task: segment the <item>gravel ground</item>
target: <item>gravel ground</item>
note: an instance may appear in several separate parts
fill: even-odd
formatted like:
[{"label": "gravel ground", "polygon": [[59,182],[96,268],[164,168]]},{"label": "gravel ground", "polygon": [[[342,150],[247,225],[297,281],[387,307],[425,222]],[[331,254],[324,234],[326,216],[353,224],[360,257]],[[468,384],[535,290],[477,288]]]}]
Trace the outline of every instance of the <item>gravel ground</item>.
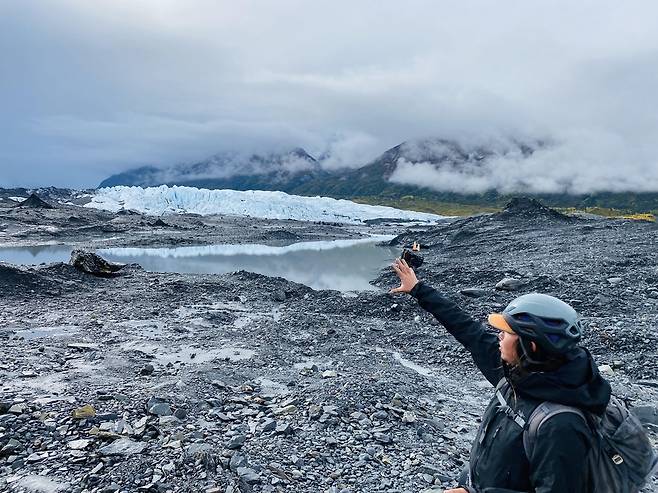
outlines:
[{"label": "gravel ground", "polygon": [[[114,277],[100,278],[79,272],[68,264],[53,264],[26,269],[0,264],[1,319],[0,482],[1,491],[150,492],[398,492],[443,491],[462,468],[492,389],[449,335],[407,295],[391,296],[385,291],[396,284],[392,272],[384,271],[374,282],[382,290],[355,294],[315,290],[288,281],[247,272],[218,275],[150,273],[133,264]],[[425,262],[418,275],[460,302],[481,319],[524,292],[539,291],[558,296],[575,305],[590,326],[585,341],[618,394],[626,397],[646,423],[654,445],[657,440],[656,404],[658,393],[658,259],[655,255],[658,233],[655,223],[566,217],[529,202],[518,202],[502,213],[457,220],[429,228],[380,225],[363,227],[219,217],[161,217],[166,226],[153,226],[154,219],[139,215],[115,215],[68,206],[52,210],[0,208],[0,240],[3,244],[34,245],[50,241],[83,247],[265,242],[278,245],[302,240],[358,237],[366,233],[403,233],[391,243],[401,246],[420,240]],[[658,491],[656,480],[644,491]]]}]

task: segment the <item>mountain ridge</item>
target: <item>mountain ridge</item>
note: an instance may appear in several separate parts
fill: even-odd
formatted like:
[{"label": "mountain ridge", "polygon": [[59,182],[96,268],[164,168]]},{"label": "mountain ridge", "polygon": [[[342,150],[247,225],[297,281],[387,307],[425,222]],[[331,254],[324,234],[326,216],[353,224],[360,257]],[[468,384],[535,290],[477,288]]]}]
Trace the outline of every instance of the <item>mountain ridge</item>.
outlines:
[{"label": "mountain ridge", "polygon": [[216,189],[224,188],[242,190],[252,189],[271,190],[281,190],[286,187],[293,186],[326,174],[320,167],[316,159],[299,147],[280,153],[270,153],[266,154],[229,152],[218,153],[203,161],[182,164],[161,168],[150,165],[140,167],[110,176],[100,184],[98,188],[106,188],[120,185],[145,187],[163,185],[177,185]]},{"label": "mountain ridge", "polygon": [[[437,138],[405,141],[389,149],[363,166],[330,171],[322,168],[321,163],[302,148],[295,148],[283,153],[240,155],[236,153],[220,153],[204,161],[190,164],[164,168],[145,166],[114,175],[103,181],[100,187],[123,185],[154,186],[162,184],[214,189],[253,190],[277,190],[292,194],[311,196],[320,195],[329,197],[361,200],[366,203],[402,207],[401,201],[411,208],[418,203],[442,203],[501,208],[519,192],[502,193],[493,189],[475,193],[436,190],[425,184],[420,176],[408,184],[399,164],[404,163],[430,165],[436,169],[475,170],[489,159],[512,156],[521,162],[548,144],[542,141],[530,142],[509,141],[497,144],[464,146],[452,140]],[[573,207],[582,209],[596,207],[609,208],[643,213],[658,212],[658,192],[600,192],[583,194],[557,193],[524,193],[530,195],[553,207]],[[227,172],[226,167],[237,164],[240,169]],[[213,176],[213,171],[221,174]]]}]

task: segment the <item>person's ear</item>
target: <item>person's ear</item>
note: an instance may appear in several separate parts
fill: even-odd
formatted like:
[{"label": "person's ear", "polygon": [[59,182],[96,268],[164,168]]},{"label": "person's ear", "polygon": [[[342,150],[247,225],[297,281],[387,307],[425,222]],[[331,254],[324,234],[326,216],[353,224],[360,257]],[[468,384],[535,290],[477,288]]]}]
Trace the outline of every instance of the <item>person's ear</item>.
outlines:
[{"label": "person's ear", "polygon": [[537,350],[537,346],[535,342],[531,342],[530,344],[532,352],[536,352]]}]

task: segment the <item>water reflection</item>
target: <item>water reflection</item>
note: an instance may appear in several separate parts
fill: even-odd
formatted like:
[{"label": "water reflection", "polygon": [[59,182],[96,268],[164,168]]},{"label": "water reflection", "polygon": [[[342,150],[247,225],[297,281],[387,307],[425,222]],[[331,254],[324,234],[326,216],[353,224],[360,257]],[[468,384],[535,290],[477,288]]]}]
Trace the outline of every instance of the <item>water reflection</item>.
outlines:
[{"label": "water reflection", "polygon": [[[282,247],[262,245],[218,245],[170,248],[115,248],[98,250],[99,254],[111,261],[140,264],[146,271],[165,272],[219,274],[241,270],[256,272],[264,275],[281,277],[319,289],[333,289],[343,291],[375,290],[368,282],[376,277],[380,269],[386,266],[398,252],[390,247],[378,247],[375,243],[391,239],[393,236],[375,236],[367,239],[302,242]],[[0,248],[0,261],[18,264],[35,264],[45,262],[68,261],[72,248],[64,246],[42,246],[44,247]]]},{"label": "water reflection", "polygon": [[271,276],[281,277],[319,289],[333,289],[343,291],[376,289],[368,283],[396,255],[392,248],[376,247],[375,243],[391,238],[391,236],[370,238],[363,240],[347,240],[304,242],[282,247],[275,247],[263,245],[216,245],[208,246],[153,249],[124,248],[100,250],[100,254],[112,261],[139,263],[144,269],[157,272],[210,273],[220,274],[240,270],[244,270]]},{"label": "water reflection", "polygon": [[72,250],[70,247],[59,245],[53,246],[50,245],[46,246],[34,246],[14,248],[0,248],[0,261],[6,262],[19,265],[36,265],[34,264],[68,261]]}]

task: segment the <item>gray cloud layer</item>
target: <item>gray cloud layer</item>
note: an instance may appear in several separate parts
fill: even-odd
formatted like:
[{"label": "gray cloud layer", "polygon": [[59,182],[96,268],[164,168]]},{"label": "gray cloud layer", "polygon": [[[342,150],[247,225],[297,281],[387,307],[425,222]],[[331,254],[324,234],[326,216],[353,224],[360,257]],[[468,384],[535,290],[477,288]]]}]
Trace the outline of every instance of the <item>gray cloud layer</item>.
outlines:
[{"label": "gray cloud layer", "polygon": [[584,191],[604,188],[658,190],[658,36],[658,6],[652,1],[625,3],[608,1],[498,2],[373,1],[353,2],[162,0],[43,0],[39,1],[7,0],[0,3],[0,186],[27,185],[94,186],[109,174],[138,165],[200,160],[222,150],[272,151],[300,145],[315,155],[330,152],[326,167],[355,166],[405,139],[435,135],[471,143],[496,138],[549,139],[556,145],[535,154],[528,165],[506,159],[490,162],[482,176],[443,175],[420,164],[406,163],[405,176],[444,188],[465,179],[474,190],[492,183],[505,190],[518,185],[519,172],[526,175],[524,186],[541,190],[564,189]]}]

